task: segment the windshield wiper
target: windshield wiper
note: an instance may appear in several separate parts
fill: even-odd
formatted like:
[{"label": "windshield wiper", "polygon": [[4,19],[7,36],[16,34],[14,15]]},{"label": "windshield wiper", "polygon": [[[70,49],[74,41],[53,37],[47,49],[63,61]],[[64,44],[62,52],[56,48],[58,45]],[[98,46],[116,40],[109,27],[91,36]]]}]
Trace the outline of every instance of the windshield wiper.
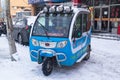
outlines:
[{"label": "windshield wiper", "polygon": [[49,38],[48,33],[48,29],[38,21],[37,21],[41,26],[43,29],[47,37],[48,38]]}]

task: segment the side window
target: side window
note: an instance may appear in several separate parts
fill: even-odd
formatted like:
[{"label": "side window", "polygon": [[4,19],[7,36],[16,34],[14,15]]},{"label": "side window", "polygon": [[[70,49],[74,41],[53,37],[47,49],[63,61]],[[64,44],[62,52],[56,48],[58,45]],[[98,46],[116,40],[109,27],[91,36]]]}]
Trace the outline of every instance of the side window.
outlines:
[{"label": "side window", "polygon": [[89,12],[88,16],[87,27],[87,32],[90,28],[91,24],[91,14]]},{"label": "side window", "polygon": [[72,33],[72,37],[77,38],[81,37],[83,32],[87,32],[90,28],[91,22],[90,23],[91,17],[90,19],[90,14],[83,12],[85,13],[80,13],[77,17],[74,23],[73,32]]},{"label": "side window", "polygon": [[72,37],[77,38],[81,37],[82,33],[82,14],[79,14],[76,19],[74,25],[73,32],[72,33]]},{"label": "side window", "polygon": [[87,28],[88,16],[87,14],[83,14],[83,26],[82,24],[83,28],[83,32],[86,32],[87,30]]},{"label": "side window", "polygon": [[40,23],[39,25],[42,26],[40,25],[41,23],[44,27],[45,25],[45,18],[43,17],[40,18],[39,17],[37,21]]}]

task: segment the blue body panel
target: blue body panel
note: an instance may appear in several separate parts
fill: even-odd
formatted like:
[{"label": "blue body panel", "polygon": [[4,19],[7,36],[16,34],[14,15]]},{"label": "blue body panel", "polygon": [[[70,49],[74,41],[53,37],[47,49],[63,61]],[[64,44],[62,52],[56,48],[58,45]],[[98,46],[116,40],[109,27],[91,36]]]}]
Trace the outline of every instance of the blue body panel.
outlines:
[{"label": "blue body panel", "polygon": [[[86,36],[83,36],[79,39],[77,39],[75,44],[72,44],[72,42],[70,42],[69,38],[63,38],[55,37],[51,37],[47,38],[49,37],[35,36],[31,36],[30,41],[30,51],[31,55],[29,56],[31,56],[31,60],[37,62],[42,62],[42,56],[49,57],[51,57],[57,55],[58,59],[58,61],[60,60],[64,60],[58,63],[61,65],[67,66],[71,66],[86,53],[88,45],[90,45],[91,39],[90,34],[91,36],[91,29],[87,34]],[[67,41],[67,43],[65,47],[63,48],[58,48],[56,43],[56,47],[54,48],[46,48],[39,46],[34,46],[32,43],[32,39],[34,39],[40,42],[40,41],[47,42],[55,42],[57,43],[63,41]],[[51,50],[54,52],[49,52],[49,54],[48,54],[45,52],[40,52],[44,50]],[[73,51],[79,46],[81,46],[81,48],[74,52]],[[61,53],[63,54],[60,54]]]},{"label": "blue body panel", "polygon": [[[70,46],[71,48],[69,40],[67,39],[69,38],[57,38],[53,37],[52,39],[50,36],[49,40],[47,37],[43,37],[37,36],[39,37],[35,36],[33,36],[30,38],[30,51],[35,50],[36,52],[31,52],[31,60],[33,61],[37,61],[38,53],[36,53],[41,49],[45,49],[45,48],[39,46],[35,47],[33,45],[31,41],[33,41],[31,39],[35,39],[39,41],[51,42],[55,42],[66,41],[68,42],[66,46],[63,48],[47,48],[47,49],[51,49],[55,51],[57,53],[64,53],[66,55],[67,59],[67,61],[63,62],[60,63],[62,64],[66,64],[67,63],[68,64],[70,59],[69,58],[68,56],[70,56],[72,52],[71,51]],[[59,60],[61,58],[62,60],[63,57],[62,56],[58,56]],[[73,63],[72,61],[71,63]],[[33,56],[34,56],[34,57],[33,58]],[[36,57],[36,58],[35,59],[35,57]]]}]

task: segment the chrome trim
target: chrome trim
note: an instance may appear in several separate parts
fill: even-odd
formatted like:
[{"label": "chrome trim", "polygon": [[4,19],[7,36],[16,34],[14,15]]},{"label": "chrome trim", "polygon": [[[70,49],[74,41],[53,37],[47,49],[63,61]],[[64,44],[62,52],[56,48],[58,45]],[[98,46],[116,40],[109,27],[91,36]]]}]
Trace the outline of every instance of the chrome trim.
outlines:
[{"label": "chrome trim", "polygon": [[[38,58],[40,51],[44,50],[45,51],[46,50],[52,52],[53,54],[56,58],[58,64],[61,68],[60,62],[62,62],[66,60],[67,58],[65,54],[63,53],[57,53],[53,50],[49,49],[39,49],[38,51],[34,50],[31,50],[31,53],[33,52],[37,53],[37,57],[36,57],[31,54],[30,54],[32,57],[38,60],[39,56]],[[58,59],[58,55],[63,55],[64,57],[64,59],[60,60]]]}]

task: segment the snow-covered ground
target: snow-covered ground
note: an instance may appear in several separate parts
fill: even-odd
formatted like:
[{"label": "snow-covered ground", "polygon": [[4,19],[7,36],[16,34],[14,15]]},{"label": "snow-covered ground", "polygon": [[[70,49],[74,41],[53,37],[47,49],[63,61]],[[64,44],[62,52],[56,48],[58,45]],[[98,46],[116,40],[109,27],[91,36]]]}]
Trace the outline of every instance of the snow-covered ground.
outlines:
[{"label": "snow-covered ground", "polygon": [[55,68],[51,75],[46,77],[47,76],[44,76],[41,70],[41,65],[37,64],[38,63],[31,62],[29,54],[29,47],[27,46],[23,46],[17,43],[16,43],[18,58],[19,58],[17,62],[12,62],[10,59],[9,52],[8,48],[9,50],[8,42],[5,36],[3,34],[0,38],[0,80],[120,80],[120,41],[111,40],[107,40],[103,39],[92,38],[92,47],[91,58],[87,61],[83,61],[80,63],[76,63],[74,66],[70,67]]}]

